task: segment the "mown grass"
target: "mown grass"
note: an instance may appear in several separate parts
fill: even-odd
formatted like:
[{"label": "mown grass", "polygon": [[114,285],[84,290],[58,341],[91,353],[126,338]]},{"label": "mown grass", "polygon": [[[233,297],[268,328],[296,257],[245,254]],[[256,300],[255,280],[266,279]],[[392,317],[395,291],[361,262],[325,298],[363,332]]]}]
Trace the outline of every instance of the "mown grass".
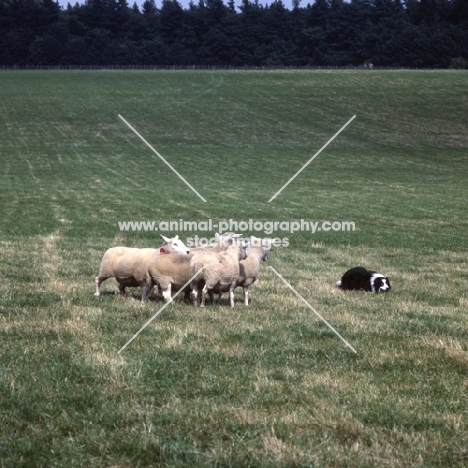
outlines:
[{"label": "mown grass", "polygon": [[[0,73],[2,89],[0,185],[1,208],[0,365],[0,466],[465,466],[467,462],[467,249],[467,75],[463,72],[64,72],[27,72]],[[359,351],[356,356],[263,265],[259,283],[251,287],[251,306],[232,309],[226,303],[197,310],[177,299],[119,355],[118,351],[164,303],[158,297],[141,306],[136,289],[122,300],[112,279],[103,284],[103,296],[93,297],[93,283],[103,251],[114,244],[143,247],[160,245],[158,232],[119,232],[118,220],[180,220],[354,220],[356,232],[274,233],[289,238],[289,247],[273,249],[269,263]],[[386,296],[339,292],[333,284],[348,267],[360,264],[389,274],[394,289]],[[208,200],[204,204],[117,118],[120,113]],[[354,114],[357,119],[271,203],[266,202]]]}]

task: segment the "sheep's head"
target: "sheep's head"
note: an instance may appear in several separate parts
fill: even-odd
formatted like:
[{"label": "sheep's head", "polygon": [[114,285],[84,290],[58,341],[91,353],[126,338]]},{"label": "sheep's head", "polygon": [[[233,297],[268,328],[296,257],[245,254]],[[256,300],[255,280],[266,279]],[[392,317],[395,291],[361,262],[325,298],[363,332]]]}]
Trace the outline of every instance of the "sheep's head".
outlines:
[{"label": "sheep's head", "polygon": [[178,235],[172,238],[165,237],[164,235],[160,235],[164,241],[163,245],[160,247],[167,253],[172,253],[189,254],[191,250],[183,243],[181,239],[179,239]]},{"label": "sheep's head", "polygon": [[239,247],[240,247],[240,253],[239,260],[243,260],[247,258],[248,254],[247,250],[250,245],[251,245],[250,242],[242,242]]},{"label": "sheep's head", "polygon": [[269,238],[258,238],[254,236],[251,236],[250,241],[252,246],[255,247],[261,247],[263,252],[262,260],[267,261],[269,257],[269,252],[272,246],[273,240]]},{"label": "sheep's head", "polygon": [[231,232],[227,232],[222,234],[216,233],[215,234],[215,244],[221,247],[227,248],[228,247],[234,243],[238,238],[242,236],[242,234],[236,234]]}]

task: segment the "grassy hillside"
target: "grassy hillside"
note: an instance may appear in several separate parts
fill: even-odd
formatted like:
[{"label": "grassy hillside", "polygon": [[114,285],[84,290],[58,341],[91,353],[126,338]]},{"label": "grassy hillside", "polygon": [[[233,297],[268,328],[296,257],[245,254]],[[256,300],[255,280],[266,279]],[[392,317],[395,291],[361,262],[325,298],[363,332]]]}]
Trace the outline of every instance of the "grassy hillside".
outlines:
[{"label": "grassy hillside", "polygon": [[[275,466],[465,466],[468,458],[467,395],[468,391],[467,292],[467,165],[468,75],[464,72],[393,72],[75,71],[71,72],[5,71],[1,73],[2,103],[0,142],[0,266],[3,279],[0,286],[0,466]],[[164,303],[158,297],[142,306],[135,288],[127,298],[116,296],[117,284],[112,278],[102,285],[103,296],[93,297],[93,283],[104,250],[115,245],[146,247],[161,245],[159,232],[120,232],[118,222],[127,221],[224,220],[354,222],[355,231],[275,232],[270,235],[288,239],[289,246],[272,249],[269,263],[358,350],[356,356],[263,264],[260,281],[251,288],[252,305],[243,307],[239,290],[234,311],[224,304],[197,309],[177,299],[122,352],[117,352]],[[393,291],[385,296],[341,292],[333,286],[347,268],[360,264],[389,275]],[[208,200],[204,204],[117,116],[121,115]],[[356,118],[298,177],[269,204],[270,199],[354,114]],[[185,238],[213,232],[170,232]]]}]

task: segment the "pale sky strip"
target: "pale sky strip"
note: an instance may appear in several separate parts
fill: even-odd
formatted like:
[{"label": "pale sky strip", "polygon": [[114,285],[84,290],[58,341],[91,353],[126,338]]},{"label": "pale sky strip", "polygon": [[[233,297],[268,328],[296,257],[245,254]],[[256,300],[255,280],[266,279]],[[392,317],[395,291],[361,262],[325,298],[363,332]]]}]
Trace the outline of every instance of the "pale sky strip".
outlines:
[{"label": "pale sky strip", "polygon": [[353,352],[357,354],[357,351],[340,335],[338,331],[334,328],[315,310],[297,291],[272,267],[270,265],[269,267],[282,281],[287,287],[293,291],[295,295],[311,309],[329,328],[348,346]]},{"label": "pale sky strip", "polygon": [[159,152],[154,149],[152,145],[135,130],[119,113],[118,116],[137,136],[157,155],[176,175],[196,194],[203,202],[207,202],[191,184],[171,165]]},{"label": "pale sky strip", "polygon": [[357,116],[355,115],[327,142],[319,151],[316,152],[314,156],[305,163],[294,176],[290,178],[286,184],[284,184],[282,188],[270,198],[269,203],[273,200],[302,172],[315,158],[317,156],[344,130],[351,122]]},{"label": "pale sky strip", "polygon": [[159,309],[157,313],[150,318],[132,338],[118,351],[118,354],[120,354],[138,335],[172,302],[191,282],[204,268],[203,266],[198,272],[193,275],[185,285],[173,296],[172,297],[170,301],[166,303],[163,307]]}]

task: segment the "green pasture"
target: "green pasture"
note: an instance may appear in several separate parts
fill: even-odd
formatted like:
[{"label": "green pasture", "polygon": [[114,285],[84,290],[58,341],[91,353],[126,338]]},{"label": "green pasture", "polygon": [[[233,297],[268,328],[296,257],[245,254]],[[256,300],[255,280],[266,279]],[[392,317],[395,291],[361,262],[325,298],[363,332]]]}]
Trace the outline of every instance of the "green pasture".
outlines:
[{"label": "green pasture", "polygon": [[[101,71],[1,71],[0,76],[0,334],[0,467],[351,467],[463,467],[468,463],[468,211],[468,73],[458,71]],[[355,231],[275,232],[269,237],[287,238],[288,246],[274,248],[250,292],[251,304],[244,308],[240,289],[236,293],[236,308],[230,309],[228,301],[198,309],[177,298],[119,355],[118,350],[165,304],[158,296],[142,306],[137,288],[119,298],[114,278],[103,283],[101,297],[93,297],[93,283],[104,251],[111,246],[157,247],[162,243],[158,232],[118,230],[121,221],[224,220],[354,222]],[[362,265],[389,275],[393,289],[387,296],[338,291],[334,285],[348,267]],[[354,353],[275,276],[269,264],[358,351]],[[355,119],[270,203],[269,199],[355,114]],[[120,119],[119,114],[205,198],[204,202]],[[213,235],[203,232],[163,232],[168,236]],[[266,234],[244,230],[244,236]]]}]

